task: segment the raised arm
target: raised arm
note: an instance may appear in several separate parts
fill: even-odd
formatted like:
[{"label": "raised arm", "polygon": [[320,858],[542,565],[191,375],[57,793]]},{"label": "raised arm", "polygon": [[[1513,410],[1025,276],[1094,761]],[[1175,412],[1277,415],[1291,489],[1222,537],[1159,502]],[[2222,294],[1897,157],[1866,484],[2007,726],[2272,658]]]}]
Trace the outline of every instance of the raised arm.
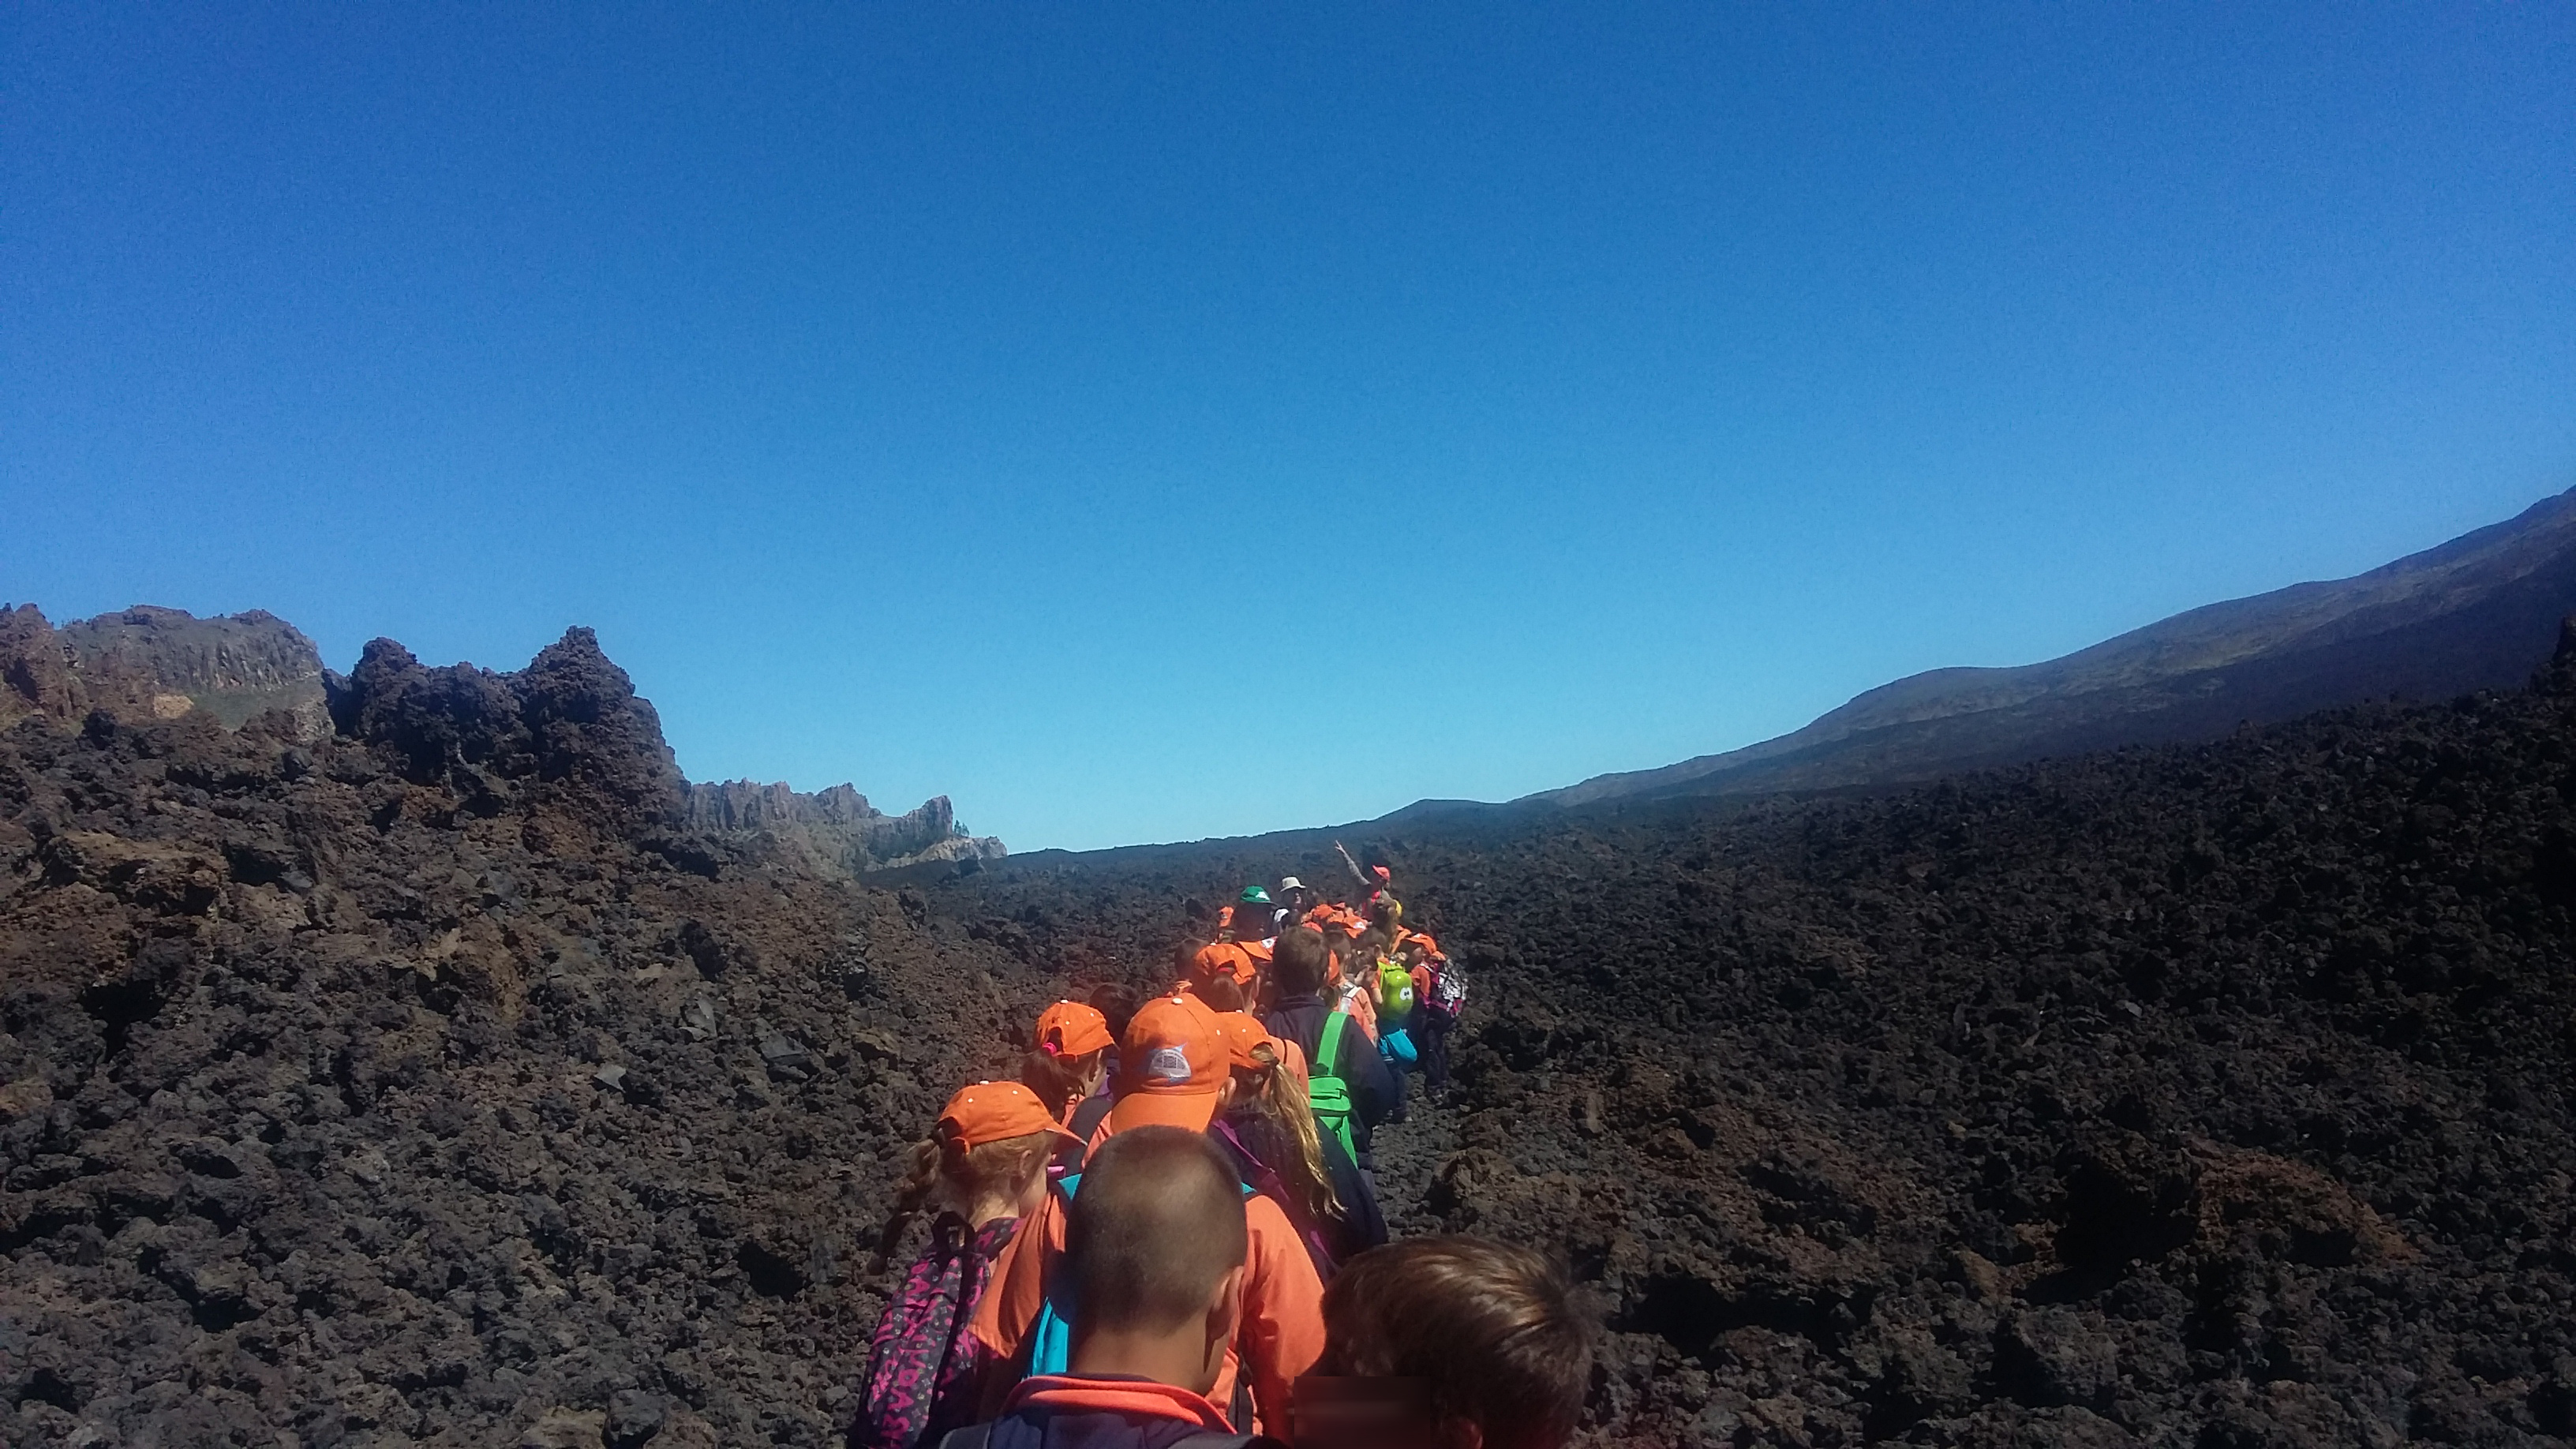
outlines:
[{"label": "raised arm", "polygon": [[1338,840],[1332,844],[1354,877],[1366,889],[1376,889],[1381,883],[1365,872],[1362,868]]}]

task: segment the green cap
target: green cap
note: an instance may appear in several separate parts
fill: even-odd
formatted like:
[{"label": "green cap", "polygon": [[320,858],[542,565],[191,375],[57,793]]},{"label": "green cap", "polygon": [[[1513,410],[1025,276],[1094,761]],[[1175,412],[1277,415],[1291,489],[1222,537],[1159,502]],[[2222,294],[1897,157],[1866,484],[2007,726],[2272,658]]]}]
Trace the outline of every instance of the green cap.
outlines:
[{"label": "green cap", "polygon": [[1238,899],[1238,904],[1253,904],[1266,905],[1271,904],[1271,899],[1265,888],[1259,885],[1253,885],[1245,888]]}]

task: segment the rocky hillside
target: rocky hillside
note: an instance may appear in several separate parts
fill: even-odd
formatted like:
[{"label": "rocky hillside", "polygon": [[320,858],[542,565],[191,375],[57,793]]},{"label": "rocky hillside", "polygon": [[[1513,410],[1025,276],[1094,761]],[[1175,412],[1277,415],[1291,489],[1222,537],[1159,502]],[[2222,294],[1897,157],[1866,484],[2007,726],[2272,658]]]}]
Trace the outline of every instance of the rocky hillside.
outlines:
[{"label": "rocky hillside", "polygon": [[104,708],[93,679],[45,677],[0,750],[0,1444],[493,1444],[533,1431],[546,1443],[822,1444],[878,1301],[862,1270],[899,1151],[956,1083],[1006,1064],[1008,1027],[1033,1017],[1052,983],[905,897],[810,874],[684,828],[686,791],[650,707],[578,629],[517,674],[427,667],[380,640],[333,697],[336,727],[313,737],[294,713],[271,710],[228,732],[207,709]]},{"label": "rocky hillside", "polygon": [[[2328,714],[2199,746],[2127,750],[1971,776],[1890,798],[1788,804],[1693,800],[1425,819],[1381,841],[1402,892],[1473,973],[1455,1094],[1384,1140],[1380,1175],[1398,1223],[1493,1232],[1562,1251],[1601,1297],[1615,1330],[1589,1411],[1596,1444],[2167,1445],[2542,1444],[2576,1433],[2576,664],[2535,690]],[[1002,861],[888,890],[698,832],[651,708],[578,629],[516,674],[425,668],[394,644],[371,646],[318,738],[274,710],[226,731],[208,711],[27,710],[0,735],[0,1444],[827,1444],[885,1285],[866,1258],[901,1151],[956,1083],[1002,1070],[1041,1003],[1107,979],[1149,984],[1245,880],[1337,878],[1321,836]]]},{"label": "rocky hillside", "polygon": [[1743,795],[1923,781],[1956,771],[2120,746],[2218,738],[2242,723],[2268,723],[2374,699],[2433,700],[2480,689],[2516,687],[2549,654],[2558,620],[2576,609],[2576,490],[2540,502],[2520,516],[2347,580],[2304,584],[2189,611],[2058,659],[2018,668],[1942,668],[1870,690],[1791,735],[1653,770],[1601,776],[1532,799],[1562,805],[1662,795]]},{"label": "rocky hillside", "polygon": [[[2201,746],[2133,749],[1973,776],[1883,800],[1753,804],[1700,800],[1426,819],[1383,841],[1400,890],[1474,975],[1458,1095],[1432,1124],[1437,1160],[1394,1164],[1400,1218],[1552,1245],[1596,1285],[1618,1329],[1591,1408],[1600,1441],[1660,1445],[2158,1445],[2547,1444],[2576,1433],[2576,660],[2535,691],[2331,713]],[[1153,951],[1250,878],[1333,879],[1326,842],[1306,836],[1023,860],[932,889],[932,902],[1041,965],[1079,975]]]}]

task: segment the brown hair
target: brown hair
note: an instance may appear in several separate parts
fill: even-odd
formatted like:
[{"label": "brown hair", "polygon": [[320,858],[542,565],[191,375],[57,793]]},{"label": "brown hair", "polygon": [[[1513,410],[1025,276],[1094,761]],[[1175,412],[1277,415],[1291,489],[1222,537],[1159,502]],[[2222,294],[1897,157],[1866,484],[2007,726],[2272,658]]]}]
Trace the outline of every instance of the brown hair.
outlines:
[{"label": "brown hair", "polygon": [[1247,1005],[1241,985],[1230,974],[1221,974],[1192,983],[1191,989],[1208,1008],[1217,1012],[1234,1012],[1244,1010]]},{"label": "brown hair", "polygon": [[1041,1046],[1025,1055],[1018,1076],[1059,1119],[1063,1120],[1069,1107],[1088,1094],[1096,1084],[1092,1069],[1104,1065],[1105,1049],[1078,1056],[1067,1056],[1052,1052]]},{"label": "brown hair", "polygon": [[1488,1449],[1557,1449],[1572,1435],[1588,1389],[1598,1322],[1560,1265],[1528,1249],[1470,1236],[1409,1239],[1363,1253],[1348,1263],[1326,1288],[1322,1304],[1327,1340],[1315,1372],[1330,1375],[1424,1380],[1438,1418],[1475,1423]]},{"label": "brown hair", "polygon": [[[1101,1012],[1106,1020],[1113,1041],[1123,1040],[1130,1021],[1138,1008],[1141,998],[1134,988],[1118,983],[1107,983],[1092,989],[1087,998],[1088,1004]],[[1186,974],[1187,963],[1185,959],[1182,964]]]},{"label": "brown hair", "polygon": [[979,1199],[1022,1194],[1041,1173],[1056,1140],[1050,1133],[1035,1133],[965,1148],[953,1139],[932,1138],[915,1143],[906,1177],[898,1188],[895,1205],[880,1235],[871,1271],[881,1272],[912,1220],[934,1203],[963,1212],[972,1208]]},{"label": "brown hair", "polygon": [[1270,974],[1278,994],[1282,996],[1309,995],[1319,993],[1326,978],[1326,965],[1330,951],[1323,932],[1309,925],[1288,931],[1279,937],[1274,948]]},{"label": "brown hair", "polygon": [[1249,1238],[1240,1185],[1232,1165],[1203,1133],[1150,1124],[1114,1134],[1088,1159],[1081,1189],[1068,1208],[1064,1263],[1082,1317],[1077,1332],[1096,1327],[1144,1332],[1170,1332],[1207,1311],[1218,1283],[1245,1261]]}]

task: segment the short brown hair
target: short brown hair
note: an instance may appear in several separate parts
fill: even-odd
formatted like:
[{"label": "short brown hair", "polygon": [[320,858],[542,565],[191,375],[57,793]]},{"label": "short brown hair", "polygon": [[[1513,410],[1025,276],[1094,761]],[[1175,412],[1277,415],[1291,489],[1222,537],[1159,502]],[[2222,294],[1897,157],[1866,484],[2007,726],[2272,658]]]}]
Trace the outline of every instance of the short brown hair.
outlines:
[{"label": "short brown hair", "polygon": [[1309,926],[1291,929],[1280,936],[1274,946],[1271,975],[1278,992],[1285,996],[1307,995],[1319,992],[1326,977],[1329,948],[1322,931]]},{"label": "short brown hair", "polygon": [[1240,1181],[1233,1166],[1204,1134],[1151,1124],[1115,1133],[1091,1155],[1067,1216],[1065,1263],[1074,1294],[1076,1332],[1095,1326],[1156,1333],[1173,1331],[1207,1310],[1219,1282],[1245,1262],[1249,1239]]},{"label": "short brown hair", "polygon": [[1339,1376],[1419,1379],[1429,1384],[1435,1414],[1476,1424],[1488,1449],[1556,1449],[1572,1434],[1588,1391],[1597,1320],[1559,1264],[1532,1250],[1471,1236],[1408,1239],[1357,1255],[1327,1286],[1322,1303],[1327,1339],[1316,1372]]}]

